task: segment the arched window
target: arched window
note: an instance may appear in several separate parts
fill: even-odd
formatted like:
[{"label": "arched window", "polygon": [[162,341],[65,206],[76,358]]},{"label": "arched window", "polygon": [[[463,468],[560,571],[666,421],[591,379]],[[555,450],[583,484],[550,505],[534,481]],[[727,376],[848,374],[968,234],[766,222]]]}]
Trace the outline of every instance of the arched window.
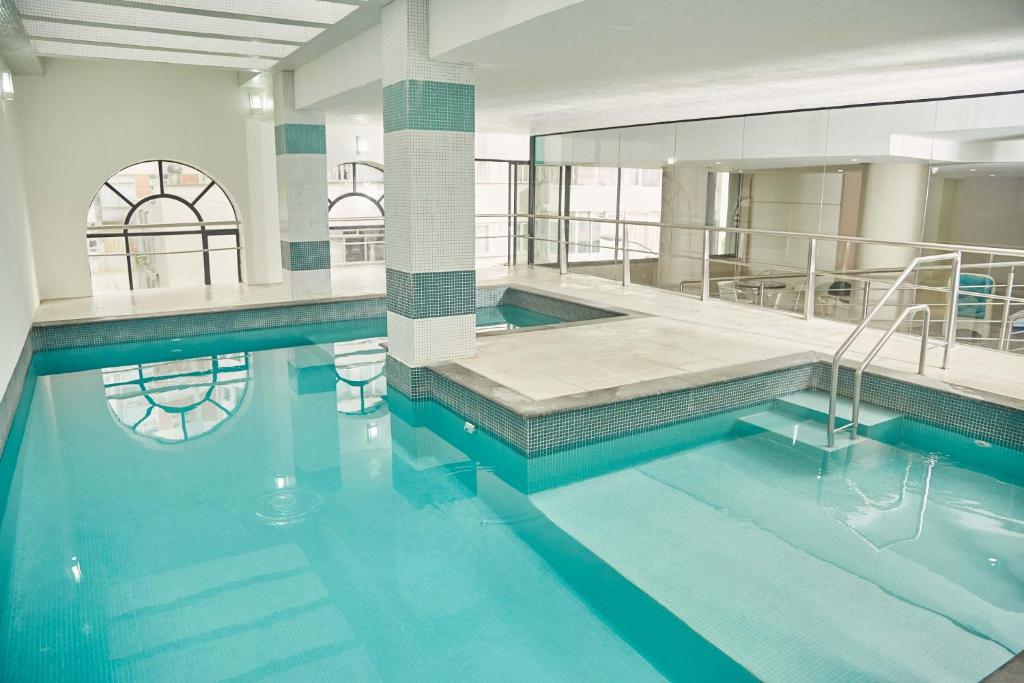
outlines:
[{"label": "arched window", "polygon": [[102,371],[106,400],[114,417],[134,433],[167,444],[179,443],[195,439],[213,431],[237,412],[247,391],[250,378],[249,357],[247,353],[233,353],[200,358],[141,364],[123,367],[107,368]]},{"label": "arched window", "polygon": [[331,265],[350,263],[381,262],[384,258],[384,173],[382,167],[369,162],[346,162],[333,168],[329,180],[329,223],[331,239]]},{"label": "arched window", "polygon": [[234,206],[223,189],[203,172],[182,163],[154,159],[129,166],[108,179],[98,190],[89,209],[87,221],[88,252],[94,292],[236,283],[240,280],[239,220]]}]

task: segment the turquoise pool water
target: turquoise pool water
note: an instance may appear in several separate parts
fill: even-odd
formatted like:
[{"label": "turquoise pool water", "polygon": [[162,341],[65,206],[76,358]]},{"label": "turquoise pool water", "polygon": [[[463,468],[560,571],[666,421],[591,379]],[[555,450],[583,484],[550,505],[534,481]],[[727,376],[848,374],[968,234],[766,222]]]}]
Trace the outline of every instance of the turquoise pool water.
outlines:
[{"label": "turquoise pool water", "polygon": [[[483,430],[465,432],[462,419],[434,402],[414,402],[387,388],[377,320],[41,354],[25,430],[14,435],[0,463],[0,486],[7,496],[0,531],[0,574],[5,596],[0,614],[0,680],[616,680],[977,680],[1024,646],[1024,458],[911,421],[860,449],[821,455],[750,427],[770,404],[526,460]],[[801,429],[806,417],[773,413],[775,422]]]}]

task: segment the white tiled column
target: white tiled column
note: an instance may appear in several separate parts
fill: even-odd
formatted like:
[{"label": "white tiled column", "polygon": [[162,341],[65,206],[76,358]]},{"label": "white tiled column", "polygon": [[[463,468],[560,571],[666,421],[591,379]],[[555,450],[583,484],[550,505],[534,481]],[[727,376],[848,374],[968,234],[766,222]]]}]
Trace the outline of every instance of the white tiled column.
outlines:
[{"label": "white tiled column", "polygon": [[325,120],[323,112],[295,110],[294,73],[282,70],[274,76],[275,143],[280,220],[282,265],[285,281],[289,283],[294,297],[315,297],[331,294],[330,246],[327,214],[328,203]]},{"label": "white tiled column", "polygon": [[475,355],[474,139],[475,123],[474,69],[471,65],[444,63],[428,58],[428,0],[396,0],[382,11],[384,136],[386,219],[386,250],[389,353],[395,360],[414,368],[445,360]]}]

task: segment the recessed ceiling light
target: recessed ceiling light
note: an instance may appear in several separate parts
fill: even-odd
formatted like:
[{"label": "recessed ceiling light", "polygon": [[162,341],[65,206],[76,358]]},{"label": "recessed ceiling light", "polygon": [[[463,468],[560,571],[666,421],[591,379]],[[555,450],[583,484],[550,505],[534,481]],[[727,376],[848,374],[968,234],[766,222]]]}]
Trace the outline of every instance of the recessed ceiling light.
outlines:
[{"label": "recessed ceiling light", "polygon": [[971,168],[970,167],[969,172],[975,172],[978,170],[975,168]]},{"label": "recessed ceiling light", "polygon": [[851,158],[850,161],[853,162],[858,162],[859,160],[859,158]]},{"label": "recessed ceiling light", "polygon": [[715,161],[716,166],[717,165],[721,165],[722,162],[720,161]]},{"label": "recessed ceiling light", "polygon": [[838,168],[837,173],[843,173],[843,169],[839,169]]},{"label": "recessed ceiling light", "polygon": [[990,175],[989,173],[989,177],[994,177],[997,175],[993,173],[991,173]]}]

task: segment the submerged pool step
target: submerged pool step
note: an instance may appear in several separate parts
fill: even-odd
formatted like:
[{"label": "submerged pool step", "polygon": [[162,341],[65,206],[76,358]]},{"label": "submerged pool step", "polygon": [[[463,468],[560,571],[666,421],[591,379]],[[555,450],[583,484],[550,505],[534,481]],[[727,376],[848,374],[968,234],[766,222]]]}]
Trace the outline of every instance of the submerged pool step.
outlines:
[{"label": "submerged pool step", "polygon": [[879,441],[860,435],[855,439],[846,431],[836,434],[835,446],[829,447],[827,443],[827,427],[825,422],[813,419],[805,419],[791,414],[785,410],[773,409],[740,418],[737,422],[739,435],[749,435],[762,434],[776,442],[787,445],[810,454],[820,456],[826,454],[844,454],[852,449],[862,449],[884,446]]},{"label": "submerged pool step", "polygon": [[[903,421],[903,416],[895,412],[861,401],[858,434],[891,443],[898,439],[898,435]],[[775,409],[801,418],[819,421],[824,425],[827,421],[829,406],[829,394],[822,391],[806,390],[775,399],[772,405]],[[852,400],[840,396],[837,403],[837,426],[849,424],[852,414]]]}]

